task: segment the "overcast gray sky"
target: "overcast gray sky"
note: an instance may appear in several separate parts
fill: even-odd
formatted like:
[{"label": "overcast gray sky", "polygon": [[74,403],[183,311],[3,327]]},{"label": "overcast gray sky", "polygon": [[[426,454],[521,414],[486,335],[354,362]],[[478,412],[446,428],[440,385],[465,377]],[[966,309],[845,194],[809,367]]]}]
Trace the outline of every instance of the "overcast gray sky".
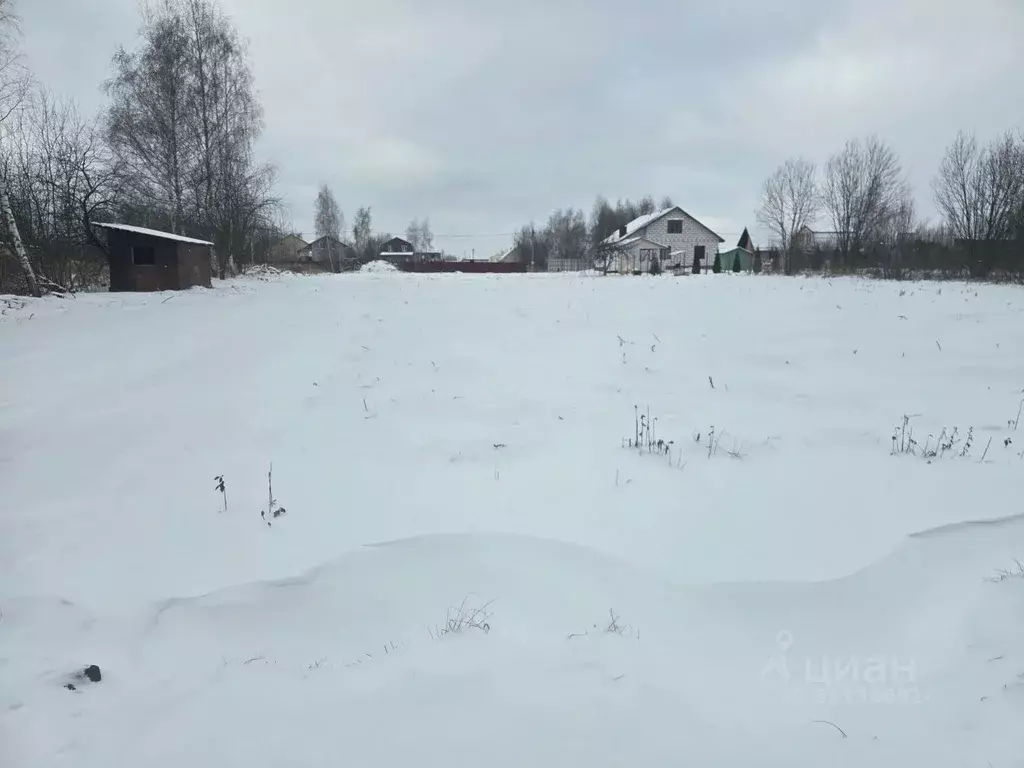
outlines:
[{"label": "overcast gray sky", "polygon": [[[280,186],[296,229],[309,233],[317,185],[330,183],[350,224],[356,206],[372,205],[376,230],[402,233],[411,217],[430,216],[436,244],[453,253],[487,256],[510,244],[512,230],[561,206],[590,207],[596,193],[610,198],[667,195],[732,242],[747,225],[757,234],[754,218],[760,183],[786,156],[803,155],[821,163],[849,137],[876,132],[895,146],[915,187],[921,214],[934,218],[929,182],[945,146],[961,127],[987,138],[1024,124],[1024,0],[706,0],[637,0],[286,0],[220,0],[250,44],[251,61],[265,111],[266,130],[258,151],[280,168]],[[138,0],[18,0],[26,51],[38,78],[58,93],[74,96],[88,112],[102,107],[101,85],[117,45],[133,46],[139,22]]]}]

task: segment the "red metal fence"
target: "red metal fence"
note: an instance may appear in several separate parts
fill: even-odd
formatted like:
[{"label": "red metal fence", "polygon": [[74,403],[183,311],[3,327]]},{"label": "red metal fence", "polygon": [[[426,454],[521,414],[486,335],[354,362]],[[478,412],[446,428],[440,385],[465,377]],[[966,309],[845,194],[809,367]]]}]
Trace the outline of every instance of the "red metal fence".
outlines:
[{"label": "red metal fence", "polygon": [[502,274],[527,272],[527,264],[517,263],[473,261],[410,261],[396,264],[403,271],[421,273],[466,273],[473,274],[496,273]]}]

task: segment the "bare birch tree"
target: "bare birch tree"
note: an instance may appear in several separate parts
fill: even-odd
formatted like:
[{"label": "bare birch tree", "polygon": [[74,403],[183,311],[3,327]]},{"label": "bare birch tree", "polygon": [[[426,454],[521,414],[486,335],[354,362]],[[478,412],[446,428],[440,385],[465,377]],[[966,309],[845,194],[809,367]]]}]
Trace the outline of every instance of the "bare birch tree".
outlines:
[{"label": "bare birch tree", "polygon": [[433,240],[433,234],[429,219],[430,218],[423,218],[420,223],[420,228],[419,232],[420,236],[420,250],[425,251],[432,251],[434,247]]},{"label": "bare birch tree", "polygon": [[337,271],[335,267],[334,241],[341,241],[341,212],[332,192],[328,186],[325,184],[320,187],[315,203],[314,225],[317,238],[327,238],[326,244],[331,271]]},{"label": "bare birch tree", "polygon": [[420,221],[414,218],[407,226],[404,234],[405,240],[409,242],[415,251],[420,251],[420,241],[421,237],[420,230]]},{"label": "bare birch tree", "polygon": [[12,0],[0,0],[0,173],[4,174],[0,182],[0,208],[10,244],[24,276],[30,293],[36,297],[41,296],[41,288],[20,234],[13,210],[9,190],[10,177],[9,168],[8,147],[13,138],[10,133],[10,123],[12,118],[21,108],[28,94],[31,84],[31,76],[24,64],[18,45],[19,21],[12,8]]},{"label": "bare birch tree", "polygon": [[126,207],[146,222],[165,223],[174,231],[188,230],[214,241],[219,276],[233,271],[257,229],[268,227],[277,203],[271,192],[275,176],[274,167],[256,162],[253,145],[262,131],[262,115],[248,63],[246,45],[214,0],[160,0],[144,8],[141,43],[136,51],[120,50],[114,59],[114,73],[106,87],[112,101],[105,120],[110,144],[124,171],[124,188],[133,194],[134,205]]},{"label": "bare birch tree", "polygon": [[112,100],[106,116],[107,136],[111,147],[124,168],[123,186],[164,220],[171,231],[181,232],[186,204],[185,197],[195,172],[194,138],[190,132],[187,116],[192,88],[189,79],[189,40],[184,22],[170,0],[166,0],[156,7],[143,7],[142,47],[137,51],[118,50],[113,59],[114,74],[104,87]]},{"label": "bare birch tree", "polygon": [[366,261],[375,257],[372,241],[372,211],[370,207],[360,207],[356,212],[353,220],[352,229],[353,242],[358,255],[362,260]]},{"label": "bare birch tree", "polygon": [[405,238],[414,248],[418,252],[426,252],[432,250],[433,246],[433,235],[428,217],[421,220],[413,219],[406,228],[405,234]]},{"label": "bare birch tree", "polygon": [[799,231],[813,222],[818,212],[819,198],[816,180],[816,168],[813,163],[801,158],[787,160],[763,184],[757,220],[775,235],[784,254],[789,254],[794,244],[794,237]]}]

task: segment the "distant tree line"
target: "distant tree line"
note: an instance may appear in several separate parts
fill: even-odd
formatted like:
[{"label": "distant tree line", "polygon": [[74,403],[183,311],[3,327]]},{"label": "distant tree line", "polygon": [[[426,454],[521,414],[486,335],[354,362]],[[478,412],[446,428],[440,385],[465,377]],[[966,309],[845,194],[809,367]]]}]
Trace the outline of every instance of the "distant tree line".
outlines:
[{"label": "distant tree line", "polygon": [[214,269],[223,277],[238,263],[252,258],[256,247],[270,247],[266,232],[275,228],[280,203],[273,192],[276,169],[255,159],[254,144],[262,132],[262,114],[248,60],[246,43],[213,0],[159,0],[143,7],[140,31],[132,49],[119,48],[112,57],[110,78],[102,85],[108,101],[98,116],[84,116],[74,102],[54,95],[33,79],[19,52],[18,22],[9,0],[0,0],[0,207],[3,241],[0,256],[0,291],[19,290],[37,295],[52,290],[73,290],[98,284],[106,267],[106,245],[93,223],[108,219],[212,240],[218,258]]},{"label": "distant tree line", "polygon": [[666,196],[657,204],[653,196],[646,196],[638,200],[618,200],[613,206],[604,196],[597,196],[588,217],[582,210],[571,208],[555,210],[540,228],[531,223],[520,228],[514,238],[514,246],[524,261],[539,270],[545,270],[554,259],[584,268],[592,268],[600,257],[601,243],[620,228],[636,218],[672,206],[672,200]]},{"label": "distant tree line", "polygon": [[764,181],[757,220],[774,235],[786,274],[800,271],[867,272],[897,278],[910,274],[1021,280],[1024,276],[1024,134],[1009,132],[985,145],[974,136],[961,131],[947,149],[931,185],[941,220],[936,226],[925,225],[916,217],[912,190],[894,148],[875,136],[851,140],[820,169],[804,158],[789,159]]}]

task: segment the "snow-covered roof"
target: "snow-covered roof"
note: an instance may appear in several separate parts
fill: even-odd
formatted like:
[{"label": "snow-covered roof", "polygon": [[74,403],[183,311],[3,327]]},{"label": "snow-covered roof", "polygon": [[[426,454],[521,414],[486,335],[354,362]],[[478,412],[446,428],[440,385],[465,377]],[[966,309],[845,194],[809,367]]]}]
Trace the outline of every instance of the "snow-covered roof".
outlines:
[{"label": "snow-covered roof", "polygon": [[378,255],[382,256],[397,256],[410,257],[416,254],[406,251],[383,251]]},{"label": "snow-covered roof", "polygon": [[621,235],[621,230],[617,230],[611,235],[604,240],[604,244],[624,244],[619,242],[626,239],[638,231],[676,208],[672,207],[641,216],[629,222],[625,227],[625,233]]},{"label": "snow-covered roof", "polygon": [[507,258],[513,255],[517,249],[516,245],[512,247],[504,250],[490,257],[489,262],[503,262]]},{"label": "snow-covered roof", "polygon": [[107,229],[118,230],[163,239],[186,243],[213,246],[213,242],[182,236],[172,233],[130,225],[94,222],[94,226]]},{"label": "snow-covered roof", "polygon": [[678,211],[692,220],[723,242],[723,238],[678,206],[673,206],[641,216],[629,222],[625,227],[625,234],[620,234],[621,230],[617,230],[602,242],[607,245],[622,244],[620,241],[627,239],[638,231],[648,226],[659,219],[673,212]]},{"label": "snow-covered roof", "polygon": [[627,247],[637,244],[646,244],[663,250],[666,246],[648,238],[639,236],[634,236],[615,242],[614,245],[619,248]]}]

